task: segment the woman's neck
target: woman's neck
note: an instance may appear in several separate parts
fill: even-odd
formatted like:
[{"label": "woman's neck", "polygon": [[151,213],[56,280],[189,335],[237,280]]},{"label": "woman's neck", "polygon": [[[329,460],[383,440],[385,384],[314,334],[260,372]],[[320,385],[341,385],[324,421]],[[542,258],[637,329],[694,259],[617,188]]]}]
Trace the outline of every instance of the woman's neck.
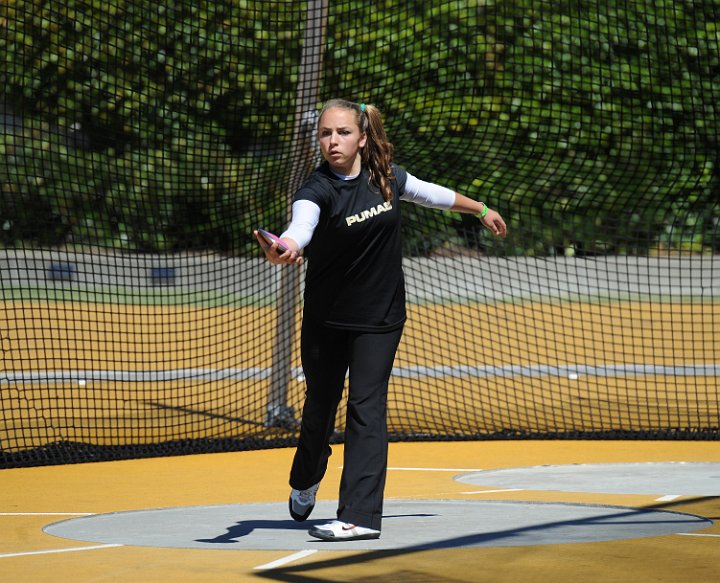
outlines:
[{"label": "woman's neck", "polygon": [[362,168],[362,159],[360,154],[358,154],[350,167],[344,166],[334,166],[330,163],[329,165],[332,172],[340,177],[347,177],[348,179],[356,177],[360,175]]},{"label": "woman's neck", "polygon": [[351,180],[357,178],[359,175],[359,173],[350,175],[343,174],[331,168],[330,167],[331,172],[337,177],[342,180]]}]

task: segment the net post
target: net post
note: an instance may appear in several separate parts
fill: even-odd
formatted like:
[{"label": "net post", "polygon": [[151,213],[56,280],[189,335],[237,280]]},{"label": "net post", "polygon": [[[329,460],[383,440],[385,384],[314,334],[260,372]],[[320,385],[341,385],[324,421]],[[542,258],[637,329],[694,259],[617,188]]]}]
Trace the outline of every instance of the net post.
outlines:
[{"label": "net post", "polygon": [[[290,220],[293,195],[311,171],[316,163],[317,153],[313,139],[316,121],[320,77],[322,65],[328,8],[326,0],[310,0],[307,6],[305,33],[298,82],[293,138],[292,165],[287,191],[286,222]],[[296,330],[296,315],[300,298],[300,270],[295,266],[284,266],[281,270],[277,296],[277,310],[276,331],[265,425],[276,427],[292,427],[296,425],[295,412],[288,402],[288,391],[292,376],[292,353]]]}]

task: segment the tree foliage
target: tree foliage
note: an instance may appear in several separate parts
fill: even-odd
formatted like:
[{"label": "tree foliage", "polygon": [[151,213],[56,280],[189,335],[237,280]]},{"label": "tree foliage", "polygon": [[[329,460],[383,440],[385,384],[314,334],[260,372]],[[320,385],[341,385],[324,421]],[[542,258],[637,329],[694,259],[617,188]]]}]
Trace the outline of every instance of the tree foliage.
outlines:
[{"label": "tree foliage", "polygon": [[[338,96],[377,104],[384,111],[398,162],[420,178],[439,182],[491,203],[511,221],[511,236],[501,252],[525,254],[580,253],[644,253],[661,246],[697,252],[718,251],[720,211],[718,177],[720,67],[720,3],[716,0],[549,1],[544,0],[476,1],[463,2],[330,2],[321,90],[323,98]],[[279,226],[285,219],[296,101],[305,26],[305,3],[281,1],[115,0],[15,0],[4,7],[0,70],[4,127],[0,148],[0,239],[6,246],[84,244],[138,251],[213,249],[243,253],[254,250],[247,234],[257,225]],[[426,253],[447,242],[493,249],[477,220],[405,206],[409,252]]]}]

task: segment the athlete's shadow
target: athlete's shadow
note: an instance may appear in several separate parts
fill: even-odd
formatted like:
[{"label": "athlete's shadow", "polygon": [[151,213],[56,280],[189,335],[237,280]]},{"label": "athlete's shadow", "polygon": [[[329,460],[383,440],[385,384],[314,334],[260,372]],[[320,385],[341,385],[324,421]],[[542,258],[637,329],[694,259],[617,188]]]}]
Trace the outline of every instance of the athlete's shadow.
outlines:
[{"label": "athlete's shadow", "polygon": [[[314,525],[326,523],[329,519],[319,520],[308,520],[303,522],[299,522],[292,520],[257,520],[251,520],[241,521],[227,528],[227,531],[223,534],[211,539],[195,539],[195,542],[214,544],[232,544],[238,542],[238,540],[249,535],[256,530],[268,529],[275,530],[301,530],[306,531]],[[383,520],[396,518],[427,517],[436,516],[436,514],[410,514],[406,515],[388,515],[383,517]]]},{"label": "athlete's shadow", "polygon": [[236,543],[240,539],[247,536],[256,530],[264,529],[283,530],[308,530],[312,525],[321,523],[324,521],[317,520],[313,521],[297,522],[293,520],[245,520],[237,523],[227,528],[227,532],[212,539],[196,539],[196,542],[215,544],[227,544]]}]

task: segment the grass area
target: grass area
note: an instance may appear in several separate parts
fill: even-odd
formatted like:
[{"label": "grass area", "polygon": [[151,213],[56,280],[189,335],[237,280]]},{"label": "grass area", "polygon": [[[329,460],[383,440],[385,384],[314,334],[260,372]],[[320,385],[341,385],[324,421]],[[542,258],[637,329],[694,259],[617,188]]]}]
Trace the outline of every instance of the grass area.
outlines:
[{"label": "grass area", "polygon": [[0,288],[0,301],[76,302],[85,303],[134,305],[187,305],[203,307],[240,306],[275,306],[275,299],[268,296],[254,295],[250,296],[232,293],[209,291],[190,291],[169,287],[147,288],[106,288],[100,291],[89,289],[62,287],[33,288],[27,287]]},{"label": "grass area", "polygon": [[[71,302],[123,305],[135,305],[215,307],[239,306],[272,307],[276,306],[276,298],[271,295],[250,295],[212,291],[196,291],[167,286],[163,287],[107,288],[100,290],[66,287],[9,287],[0,289],[0,301]],[[713,290],[699,290],[698,294],[680,294],[634,293],[585,295],[577,294],[563,294],[553,295],[533,293],[514,294],[510,293],[503,297],[490,298],[480,295],[456,295],[445,297],[442,302],[425,300],[407,302],[414,305],[460,305],[479,304],[494,305],[511,304],[518,305],[527,304],[560,305],[568,303],[604,304],[618,302],[658,302],[678,304],[720,304],[720,295],[716,295]]]}]

